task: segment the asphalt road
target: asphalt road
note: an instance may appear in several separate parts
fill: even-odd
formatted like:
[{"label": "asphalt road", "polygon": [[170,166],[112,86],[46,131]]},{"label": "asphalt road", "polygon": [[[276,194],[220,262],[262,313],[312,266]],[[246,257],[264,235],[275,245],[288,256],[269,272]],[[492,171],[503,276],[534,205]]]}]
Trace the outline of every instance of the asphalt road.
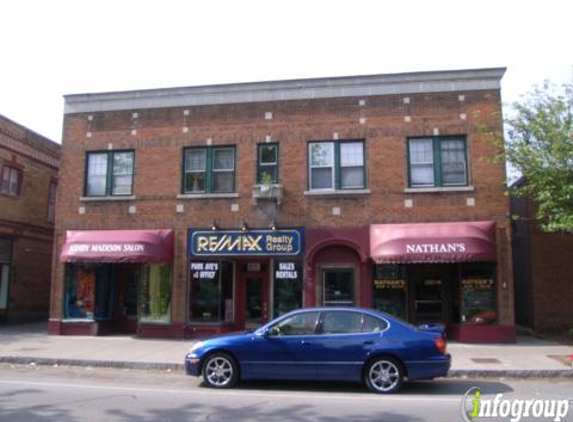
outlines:
[{"label": "asphalt road", "polygon": [[[46,421],[60,422],[83,421],[159,422],[184,421],[282,421],[387,421],[391,422],[444,421],[461,421],[460,408],[462,396],[470,387],[479,386],[485,397],[493,398],[496,393],[504,393],[504,398],[573,399],[573,381],[569,380],[473,380],[451,379],[406,384],[400,394],[389,396],[374,395],[359,384],[291,382],[256,382],[244,383],[234,390],[214,391],[203,386],[200,380],[180,373],[149,371],[55,367],[0,365],[0,422],[23,422]],[[573,401],[571,403],[564,421],[573,421]],[[479,418],[476,420],[511,420],[509,419]]]}]

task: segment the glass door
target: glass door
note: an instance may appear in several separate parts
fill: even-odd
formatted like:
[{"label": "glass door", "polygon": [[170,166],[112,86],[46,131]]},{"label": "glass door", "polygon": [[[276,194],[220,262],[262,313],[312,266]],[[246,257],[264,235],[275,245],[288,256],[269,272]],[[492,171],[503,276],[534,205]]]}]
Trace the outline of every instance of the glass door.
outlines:
[{"label": "glass door", "polygon": [[0,316],[7,314],[7,309],[8,305],[9,283],[10,265],[6,264],[0,264]]},{"label": "glass door", "polygon": [[323,302],[324,306],[354,306],[355,301],[354,296],[354,269],[323,269]]},{"label": "glass door", "polygon": [[269,320],[269,303],[270,299],[269,280],[269,260],[263,259],[250,259],[246,260],[237,261],[238,270],[237,274],[238,278],[237,297],[239,300],[237,312],[237,323],[239,329],[254,330]]},{"label": "glass door", "polygon": [[262,296],[263,283],[261,278],[253,277],[247,277],[246,282],[246,296],[245,300],[246,306],[245,325],[247,329],[253,329],[259,327],[263,322],[263,294]]},{"label": "glass door", "polygon": [[115,277],[116,292],[117,296],[116,313],[115,317],[116,323],[115,331],[122,333],[135,333],[138,313],[138,294],[139,282],[141,275],[141,266],[136,264],[135,265],[125,264],[120,264],[116,266]]},{"label": "glass door", "polygon": [[442,323],[444,320],[442,290],[442,280],[439,278],[424,278],[416,281],[415,286],[415,300],[414,304],[415,320],[415,324],[434,323]]}]

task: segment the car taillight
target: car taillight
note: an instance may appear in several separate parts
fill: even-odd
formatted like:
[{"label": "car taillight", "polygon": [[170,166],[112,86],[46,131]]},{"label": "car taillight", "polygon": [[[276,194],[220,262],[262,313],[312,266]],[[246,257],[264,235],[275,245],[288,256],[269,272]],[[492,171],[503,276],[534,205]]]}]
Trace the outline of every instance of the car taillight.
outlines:
[{"label": "car taillight", "polygon": [[435,343],[436,347],[439,352],[439,353],[444,354],[446,353],[447,346],[447,342],[445,338],[441,337],[435,339]]}]

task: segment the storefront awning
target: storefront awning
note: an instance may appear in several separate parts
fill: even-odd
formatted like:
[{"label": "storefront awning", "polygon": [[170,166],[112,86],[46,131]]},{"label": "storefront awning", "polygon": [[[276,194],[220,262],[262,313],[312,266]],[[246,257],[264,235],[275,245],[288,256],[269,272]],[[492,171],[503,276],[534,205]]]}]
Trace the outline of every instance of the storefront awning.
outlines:
[{"label": "storefront awning", "polygon": [[371,256],[376,263],[440,263],[486,261],[496,261],[495,222],[457,222],[453,223],[433,223],[370,225],[370,250]]},{"label": "storefront awning", "polygon": [[67,231],[66,242],[63,246],[60,258],[60,262],[99,262],[122,263],[173,263],[174,230],[90,230],[88,231]]}]

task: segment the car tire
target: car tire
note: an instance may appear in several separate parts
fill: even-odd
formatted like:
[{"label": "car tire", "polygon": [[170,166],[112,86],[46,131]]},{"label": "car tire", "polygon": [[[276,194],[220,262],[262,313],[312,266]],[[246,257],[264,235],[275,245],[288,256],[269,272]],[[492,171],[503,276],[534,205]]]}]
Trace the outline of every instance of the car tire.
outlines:
[{"label": "car tire", "polygon": [[376,357],[369,361],[365,368],[364,375],[364,381],[367,387],[372,391],[379,394],[390,394],[398,392],[402,386],[404,377],[404,372],[402,364],[395,358],[384,356]]},{"label": "car tire", "polygon": [[207,356],[204,363],[202,373],[204,381],[208,387],[218,389],[231,388],[237,384],[239,377],[238,365],[233,357],[225,353],[214,353]]}]

